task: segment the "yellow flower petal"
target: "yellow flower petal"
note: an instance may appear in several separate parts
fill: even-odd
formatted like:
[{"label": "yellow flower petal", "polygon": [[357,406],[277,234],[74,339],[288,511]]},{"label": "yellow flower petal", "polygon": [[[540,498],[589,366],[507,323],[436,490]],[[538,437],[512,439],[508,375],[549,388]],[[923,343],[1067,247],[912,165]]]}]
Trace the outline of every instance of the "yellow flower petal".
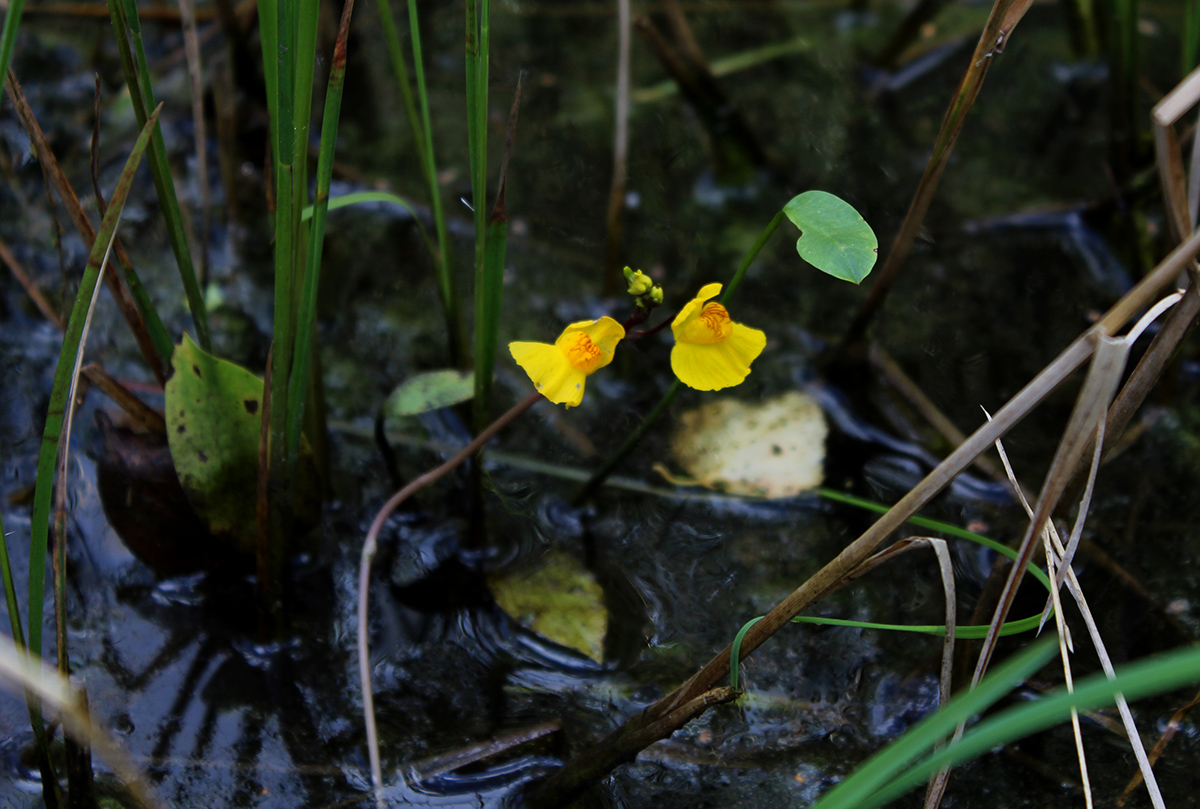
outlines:
[{"label": "yellow flower petal", "polygon": [[517,363],[524,369],[539,392],[552,402],[570,407],[579,405],[582,399],[586,376],[610,363],[617,344],[626,334],[620,323],[609,317],[603,317],[594,321],[581,321],[569,325],[553,345],[534,342],[514,342],[509,344],[510,352]]},{"label": "yellow flower petal", "polygon": [[766,338],[764,332],[731,321],[725,308],[717,303],[704,303],[721,292],[721,284],[709,284],[682,310],[671,325],[676,341],[671,356],[672,369],[680,380],[690,387],[707,391],[718,390],[740,384],[750,372],[750,365],[759,355],[765,346]]},{"label": "yellow flower petal", "polygon": [[672,329],[679,340],[679,329],[690,319],[698,315],[705,302],[719,294],[722,289],[722,284],[718,283],[706,284],[694,299],[684,306],[672,322]]},{"label": "yellow flower petal", "polygon": [[538,391],[555,404],[563,404],[569,407],[578,405],[582,399],[586,374],[572,366],[557,345],[533,342],[514,342],[509,344],[509,350],[517,364],[526,372]]}]

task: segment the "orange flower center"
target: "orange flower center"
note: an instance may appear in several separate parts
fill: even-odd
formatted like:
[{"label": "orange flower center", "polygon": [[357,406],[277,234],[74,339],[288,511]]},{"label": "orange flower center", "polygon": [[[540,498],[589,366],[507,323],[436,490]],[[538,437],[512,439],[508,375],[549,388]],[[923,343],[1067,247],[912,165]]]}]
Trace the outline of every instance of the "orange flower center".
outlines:
[{"label": "orange flower center", "polygon": [[732,334],[733,324],[725,307],[719,303],[711,302],[706,304],[700,312],[686,329],[686,341],[698,344],[711,344],[720,342],[728,338]]},{"label": "orange flower center", "polygon": [[590,338],[586,333],[578,332],[570,336],[568,344],[563,347],[568,362],[575,368],[586,373],[590,373],[597,368],[602,358],[602,351]]}]

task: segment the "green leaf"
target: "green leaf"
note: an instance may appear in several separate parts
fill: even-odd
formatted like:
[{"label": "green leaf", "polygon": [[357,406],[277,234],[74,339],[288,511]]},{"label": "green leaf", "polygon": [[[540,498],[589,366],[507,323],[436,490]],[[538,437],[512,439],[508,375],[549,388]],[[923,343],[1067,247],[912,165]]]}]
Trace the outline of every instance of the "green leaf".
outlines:
[{"label": "green leaf", "polygon": [[556,552],[550,554],[542,567],[533,572],[519,571],[513,574],[489,577],[489,582],[498,605],[515,620],[545,638],[566,647],[577,650],[598,662],[603,661],[603,642],[607,627],[607,612],[604,605],[602,589],[593,576],[574,557]]},{"label": "green leaf", "polygon": [[472,372],[448,369],[421,373],[410,378],[391,392],[384,406],[384,416],[395,418],[414,415],[461,403],[470,400],[474,393],[474,376]]},{"label": "green leaf", "polygon": [[[263,392],[263,381],[245,368],[205,353],[186,334],[172,356],[172,374],[164,390],[169,445],[177,474],[192,507],[205,520],[211,533],[240,552],[253,553],[257,537],[257,492]],[[308,445],[302,445],[297,475],[297,522],[313,522],[320,501],[316,494],[315,468]]]},{"label": "green leaf", "polygon": [[820,191],[808,191],[793,198],[784,208],[785,215],[803,233],[797,242],[798,254],[806,261],[818,269],[840,279],[858,284],[869,274],[878,257],[878,242],[871,228],[853,207],[835,195]]}]

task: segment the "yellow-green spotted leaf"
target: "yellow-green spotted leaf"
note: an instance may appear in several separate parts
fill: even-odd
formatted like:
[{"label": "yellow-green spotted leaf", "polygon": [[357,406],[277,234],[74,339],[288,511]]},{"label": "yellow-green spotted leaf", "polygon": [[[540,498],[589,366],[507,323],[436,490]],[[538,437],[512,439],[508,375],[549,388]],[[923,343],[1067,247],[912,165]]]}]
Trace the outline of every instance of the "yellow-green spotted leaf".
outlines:
[{"label": "yellow-green spotted leaf", "polygon": [[563,646],[579,651],[597,662],[603,661],[603,645],[608,619],[601,588],[592,575],[575,558],[563,553],[551,552],[539,569],[492,576],[489,580],[493,594],[499,606],[515,620],[539,635]]},{"label": "yellow-green spotted leaf", "polygon": [[[258,460],[262,413],[263,381],[245,368],[206,353],[186,335],[172,355],[172,374],[165,387],[165,405],[169,447],[178,477],[193,509],[205,520],[211,533],[242,553],[252,553],[256,542]],[[316,495],[315,469],[308,446],[304,444],[298,465],[296,484],[296,508],[300,521],[311,522],[319,505]]]},{"label": "yellow-green spotted leaf", "polygon": [[421,373],[410,378],[391,392],[384,406],[385,415],[391,417],[410,416],[454,405],[470,400],[474,393],[474,376],[472,372],[448,369]]},{"label": "yellow-green spotted leaf", "polygon": [[832,276],[858,284],[870,273],[878,257],[878,242],[872,229],[852,206],[833,194],[816,190],[803,193],[793,198],[784,208],[785,215],[802,233],[796,244],[799,255],[811,265]]}]

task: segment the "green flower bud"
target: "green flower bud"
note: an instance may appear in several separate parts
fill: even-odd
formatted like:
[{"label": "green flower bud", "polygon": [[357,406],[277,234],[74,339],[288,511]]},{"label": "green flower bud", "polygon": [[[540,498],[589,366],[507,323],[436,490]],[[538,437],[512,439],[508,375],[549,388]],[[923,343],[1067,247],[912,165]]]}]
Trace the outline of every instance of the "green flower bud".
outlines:
[{"label": "green flower bud", "polygon": [[624,274],[629,284],[628,292],[631,296],[639,297],[648,293],[653,289],[654,285],[651,279],[640,270],[636,270],[626,267],[624,270]]}]

